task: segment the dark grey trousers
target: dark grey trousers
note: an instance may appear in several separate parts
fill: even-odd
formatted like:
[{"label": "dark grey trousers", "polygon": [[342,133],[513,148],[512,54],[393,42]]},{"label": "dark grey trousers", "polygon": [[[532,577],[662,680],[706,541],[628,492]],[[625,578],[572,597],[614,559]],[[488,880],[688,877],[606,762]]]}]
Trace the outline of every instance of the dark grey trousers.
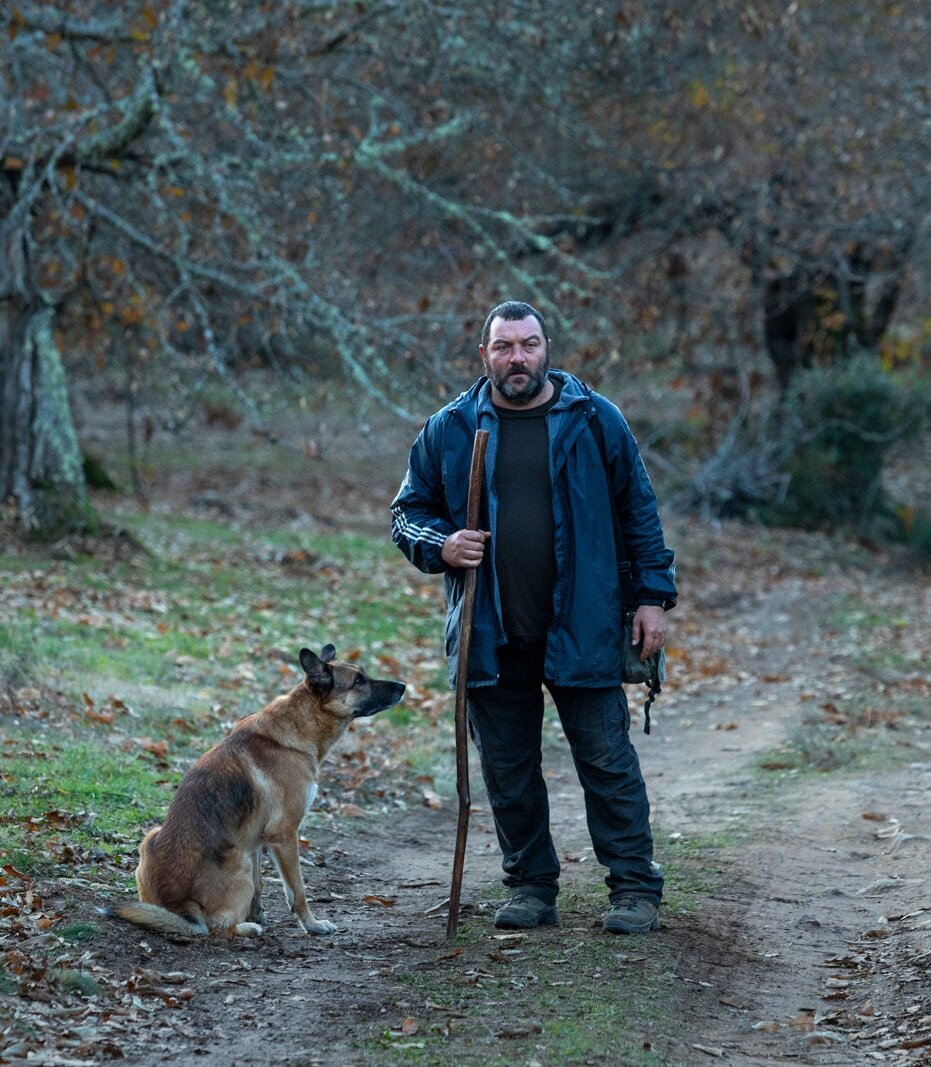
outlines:
[{"label": "dark grey trousers", "polygon": [[659,905],[663,887],[662,873],[652,864],[653,842],[649,824],[649,804],[637,754],[629,738],[630,719],[623,687],[582,688],[554,686],[543,677],[544,642],[513,639],[499,653],[499,684],[469,690],[469,729],[477,747],[503,858],[504,884],[512,889],[521,888],[550,903],[557,897],[560,866],[550,833],[548,796],[542,772],[543,684],[552,693],[584,793],[588,826],[597,860],[609,870],[605,880],[612,900],[633,892]]}]

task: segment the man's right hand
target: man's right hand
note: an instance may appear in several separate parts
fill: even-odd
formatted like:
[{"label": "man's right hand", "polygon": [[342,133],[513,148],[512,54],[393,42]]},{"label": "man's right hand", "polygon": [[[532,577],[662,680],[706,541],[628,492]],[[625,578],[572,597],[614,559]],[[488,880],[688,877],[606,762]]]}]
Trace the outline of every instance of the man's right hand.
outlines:
[{"label": "man's right hand", "polygon": [[481,564],[484,553],[484,543],[492,535],[487,531],[463,529],[449,535],[444,543],[441,554],[444,562],[453,567],[476,568]]}]

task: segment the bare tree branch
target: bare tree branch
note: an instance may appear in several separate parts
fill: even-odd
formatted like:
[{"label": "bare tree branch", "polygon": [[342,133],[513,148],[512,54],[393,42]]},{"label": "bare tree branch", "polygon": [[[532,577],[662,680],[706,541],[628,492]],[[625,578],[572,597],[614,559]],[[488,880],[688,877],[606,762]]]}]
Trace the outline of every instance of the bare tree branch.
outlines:
[{"label": "bare tree branch", "polygon": [[82,19],[51,6],[41,6],[24,0],[15,4],[5,2],[0,6],[0,10],[14,28],[33,30],[75,41],[103,41],[115,43],[130,43],[139,39],[139,35],[127,30],[122,20],[114,18],[96,18]]}]

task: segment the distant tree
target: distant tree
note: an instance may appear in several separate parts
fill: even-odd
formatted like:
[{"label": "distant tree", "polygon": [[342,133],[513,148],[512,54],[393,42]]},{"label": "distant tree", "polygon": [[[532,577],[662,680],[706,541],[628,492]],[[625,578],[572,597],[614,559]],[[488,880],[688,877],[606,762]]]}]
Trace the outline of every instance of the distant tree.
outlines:
[{"label": "distant tree", "polygon": [[[847,0],[814,4],[699,0],[687,9],[664,1],[624,5],[624,37],[640,54],[639,70],[646,86],[638,123],[655,148],[643,152],[666,171],[655,223],[670,234],[689,235],[712,229],[722,233],[746,269],[760,309],[762,339],[783,390],[800,368],[847,359],[864,349],[875,351],[895,312],[909,266],[928,257],[931,177],[923,134],[931,118],[927,88],[926,43],[931,15],[923,5]],[[707,296],[698,278],[692,287],[698,307]]]},{"label": "distant tree", "polygon": [[[262,417],[229,368],[238,346],[260,347],[308,388],[303,352],[314,337],[325,336],[357,389],[408,417],[394,381],[407,356],[451,343],[406,328],[415,319],[434,327],[450,322],[448,310],[430,319],[430,298],[416,288],[440,269],[459,298],[483,261],[526,295],[553,306],[536,273],[512,258],[503,238],[523,241],[559,259],[556,243],[534,231],[534,219],[490,207],[465,172],[449,184],[435,160],[450,144],[459,163],[476,143],[469,117],[443,95],[459,83],[500,100],[510,84],[513,104],[546,88],[495,55],[501,36],[516,44],[527,28],[524,11],[509,28],[484,11],[472,16],[415,0],[379,4],[306,1],[258,5],[240,0],[43,4],[25,1],[0,5],[4,18],[0,63],[4,104],[0,117],[0,424],[0,499],[14,498],[26,526],[48,530],[81,515],[86,502],[81,457],[70,418],[60,338],[77,339],[99,362],[119,351],[130,363],[141,350],[163,380],[197,390],[208,371],[226,380],[257,427]],[[540,106],[526,115],[529,140],[539,137]],[[497,166],[491,157],[474,166],[486,175]]]}]

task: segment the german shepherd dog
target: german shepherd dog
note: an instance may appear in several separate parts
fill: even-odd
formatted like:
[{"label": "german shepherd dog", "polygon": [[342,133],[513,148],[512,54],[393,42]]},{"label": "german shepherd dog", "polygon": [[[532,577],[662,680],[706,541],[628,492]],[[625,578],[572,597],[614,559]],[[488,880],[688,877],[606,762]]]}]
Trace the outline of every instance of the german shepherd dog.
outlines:
[{"label": "german shepherd dog", "polygon": [[161,933],[188,936],[214,933],[225,936],[260,936],[266,917],[261,906],[261,855],[267,846],[281,875],[288,905],[307,934],[325,934],[337,929],[330,921],[315,918],[308,906],[299,863],[298,827],[315,798],[321,761],[354,718],[369,716],[399,703],[406,686],[400,682],[371,679],[355,665],[335,661],[335,648],[329,643],[318,655],[306,648],[299,653],[305,680],[260,711],[238,722],[226,738],[199,758],[185,774],[170,805],[163,825],[150,831],[142,841],[135,875],[139,900],[100,909],[104,915],[121,918]]}]

